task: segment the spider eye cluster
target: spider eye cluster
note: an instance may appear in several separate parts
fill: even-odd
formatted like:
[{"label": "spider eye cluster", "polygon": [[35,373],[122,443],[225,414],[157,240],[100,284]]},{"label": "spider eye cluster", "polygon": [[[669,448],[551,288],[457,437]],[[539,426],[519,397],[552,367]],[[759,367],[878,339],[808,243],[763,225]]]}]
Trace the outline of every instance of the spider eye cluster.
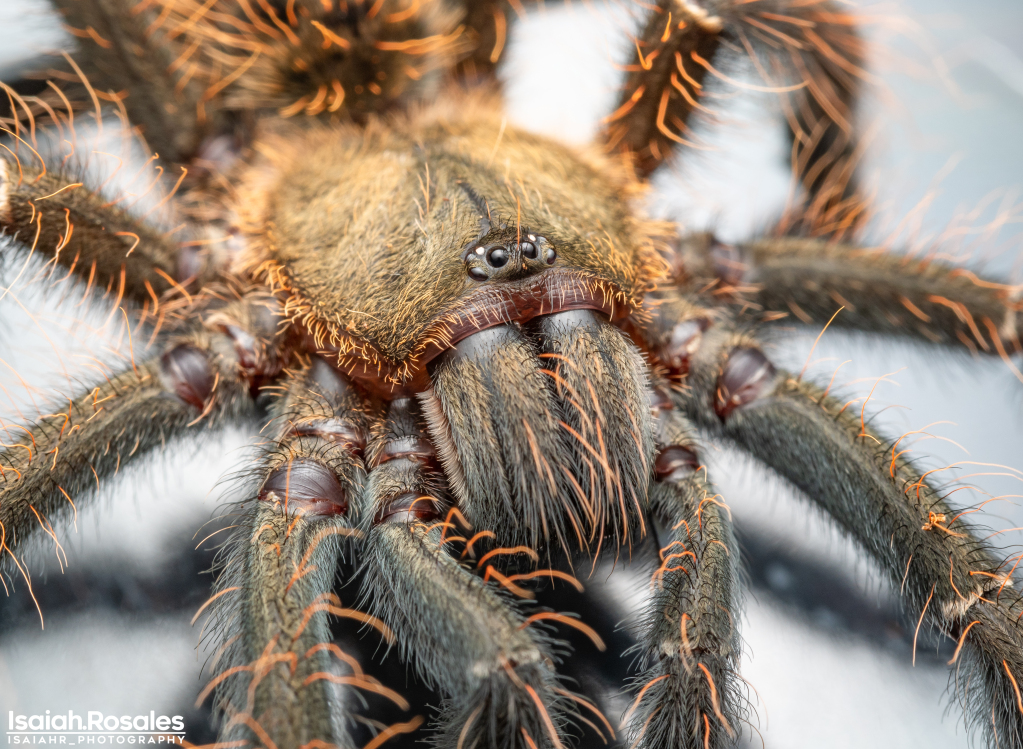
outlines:
[{"label": "spider eye cluster", "polygon": [[509,241],[489,243],[475,243],[463,254],[469,277],[478,282],[509,279],[537,273],[556,263],[557,251],[545,237],[534,234],[522,234]]}]

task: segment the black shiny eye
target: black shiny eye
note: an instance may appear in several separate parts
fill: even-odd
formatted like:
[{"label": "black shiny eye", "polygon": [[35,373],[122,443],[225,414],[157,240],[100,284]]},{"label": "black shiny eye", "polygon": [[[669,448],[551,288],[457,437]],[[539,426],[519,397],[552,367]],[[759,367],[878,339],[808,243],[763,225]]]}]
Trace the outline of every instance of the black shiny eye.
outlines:
[{"label": "black shiny eye", "polygon": [[468,274],[473,280],[480,281],[486,281],[489,277],[489,275],[485,269],[479,265],[472,265],[468,267]]},{"label": "black shiny eye", "polygon": [[524,242],[519,245],[523,256],[528,259],[536,259],[538,256],[538,251],[536,245],[531,242]]},{"label": "black shiny eye", "polygon": [[509,254],[504,246],[497,245],[489,249],[486,255],[486,260],[491,267],[500,268],[507,264],[509,260]]},{"label": "black shiny eye", "polygon": [[552,248],[548,248],[545,252],[544,256],[545,262],[549,265],[553,265],[557,258],[557,252]]}]

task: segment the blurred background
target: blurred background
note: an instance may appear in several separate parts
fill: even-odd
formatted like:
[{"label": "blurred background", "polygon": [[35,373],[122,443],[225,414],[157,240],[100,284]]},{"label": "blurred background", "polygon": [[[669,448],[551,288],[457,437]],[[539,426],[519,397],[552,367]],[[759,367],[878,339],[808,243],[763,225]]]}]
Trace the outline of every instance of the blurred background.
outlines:
[{"label": "blurred background", "polygon": [[[204,656],[189,620],[208,594],[211,553],[199,542],[216,525],[199,530],[231,495],[221,479],[244,461],[251,436],[238,432],[201,447],[178,448],[145,467],[122,474],[62,537],[68,565],[58,564],[53,553],[33,568],[33,587],[45,619],[45,629],[21,581],[0,604],[0,714],[99,709],[108,714],[184,713],[192,742],[212,741],[204,708],[193,708]],[[709,445],[710,472],[733,511],[748,569],[742,669],[755,710],[742,742],[765,747],[966,746],[959,706],[947,702],[949,644],[923,631],[912,667],[913,612],[905,612],[869,562],[791,489],[733,451]],[[871,71],[879,82],[861,109],[861,127],[872,134],[862,180],[876,195],[870,238],[910,252],[925,252],[935,246],[972,268],[1020,282],[1023,194],[1023,4],[1010,0],[966,4],[949,0],[906,0],[898,4],[857,5],[873,22],[863,30],[872,44]],[[969,460],[1023,470],[1023,386],[1001,361],[977,360],[943,350],[828,331],[814,350],[808,370],[826,381],[843,361],[835,383],[851,397],[861,396],[885,373],[867,408],[890,435],[926,427],[914,450],[931,467]],[[614,64],[628,55],[629,8],[595,1],[535,10],[513,28],[504,70],[510,122],[578,145],[586,142],[611,107],[620,75]],[[725,240],[745,239],[777,218],[789,192],[788,153],[774,98],[735,89],[716,115],[698,122],[696,135],[709,150],[689,152],[657,178],[649,210],[693,230],[712,228]],[[0,418],[19,423],[41,406],[96,376],[89,359],[112,360],[124,344],[100,330],[108,310],[84,307],[25,279],[7,255],[0,299]],[[12,76],[26,59],[69,42],[56,19],[36,0],[0,0],[0,80]],[[955,495],[960,506],[999,497],[987,507],[982,522],[994,532],[1023,526],[1020,474],[1005,468],[962,465],[959,478],[978,489]],[[648,573],[636,565],[597,582],[595,596],[614,621],[640,608]],[[799,370],[820,330],[792,328],[772,340],[772,355],[780,365]],[[397,689],[416,689],[392,655],[382,667]],[[610,654],[585,664],[609,677],[623,668]],[[609,699],[608,716],[617,720],[627,703]],[[999,536],[1005,547],[1023,540],[1018,529]]]}]

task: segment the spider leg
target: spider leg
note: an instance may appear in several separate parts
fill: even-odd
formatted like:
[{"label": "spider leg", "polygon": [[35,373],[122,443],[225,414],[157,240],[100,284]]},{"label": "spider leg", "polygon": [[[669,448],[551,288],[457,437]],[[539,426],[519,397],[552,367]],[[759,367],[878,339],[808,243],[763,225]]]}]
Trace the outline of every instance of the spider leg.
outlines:
[{"label": "spider leg", "polygon": [[339,670],[341,655],[331,643],[328,615],[369,618],[352,609],[344,609],[332,590],[343,538],[359,535],[348,518],[366,477],[361,457],[371,413],[360,396],[326,363],[314,356],[310,365],[287,382],[285,395],[274,406],[278,436],[266,449],[258,495],[243,508],[239,529],[230,544],[213,597],[211,620],[220,646],[214,657],[211,679],[199,700],[216,690],[215,708],[222,716],[220,742],[251,741],[263,746],[292,747],[326,744],[347,747],[352,745],[340,716],[344,715],[341,684],[389,692],[360,672],[350,675]]},{"label": "spider leg", "polygon": [[440,689],[446,696],[435,745],[448,749],[470,746],[523,749],[562,746],[565,708],[550,661],[552,641],[529,623],[507,596],[465,568],[448,553],[448,544],[458,536],[450,513],[445,517],[433,451],[423,429],[410,414],[411,400],[393,402],[384,441],[377,453],[377,467],[371,472],[366,498],[364,558],[365,592],[376,614],[393,630],[405,661],[414,665],[423,681]]},{"label": "spider leg", "polygon": [[[143,3],[136,0],[52,0],[52,4],[63,16],[66,29],[79,40],[74,61],[59,59],[51,61],[50,69],[25,73],[25,80],[14,83],[14,89],[24,91],[26,101],[19,102],[42,119],[65,106],[64,90],[60,93],[31,79],[47,78],[55,81],[83,108],[99,107],[99,99],[121,104],[131,123],[138,127],[150,147],[169,163],[186,163],[197,151],[202,141],[219,123],[218,113],[203,100],[204,87],[193,78],[189,37],[166,23],[165,3]],[[33,88],[38,89],[36,98],[29,95]],[[21,107],[16,107],[13,115],[19,117]]]},{"label": "spider leg", "polygon": [[[434,94],[446,73],[473,48],[461,18],[478,10],[440,0],[410,3],[401,0],[290,0],[216,0],[206,3],[183,0],[52,0],[80,42],[76,62],[58,60],[53,69],[28,73],[7,90],[18,99],[11,114],[12,122],[34,127],[36,119],[66,118],[61,109],[100,108],[99,99],[116,102],[162,160],[172,164],[194,164],[200,174],[212,165],[219,172],[233,159],[223,157],[224,139],[249,140],[261,115],[349,117],[361,122],[370,114]],[[63,91],[47,88],[34,79],[48,77],[62,83],[76,101],[69,105]],[[185,188],[197,184],[193,174]]]},{"label": "spider leg", "polygon": [[119,300],[126,298],[139,305],[159,306],[159,297],[173,289],[187,261],[178,242],[83,186],[81,182],[63,174],[22,164],[19,160],[0,159],[0,230],[13,236],[19,245],[39,255],[55,268],[59,266],[93,288],[105,289]]},{"label": "spider leg", "polygon": [[460,78],[471,83],[497,84],[496,71],[506,49],[511,29],[517,17],[521,15],[525,7],[537,4],[536,0],[461,0],[458,5],[464,7],[463,23],[466,28],[466,45],[468,50],[461,55],[455,71]]},{"label": "spider leg", "polygon": [[389,625],[422,678],[448,694],[436,744],[447,749],[476,745],[503,749],[562,746],[565,705],[560,704],[555,676],[548,664],[551,644],[533,630],[523,629],[526,621],[494,588],[463,568],[440,548],[442,530],[425,531],[426,526],[398,524],[377,525],[371,532],[365,547],[369,590],[373,598],[377,615]]},{"label": "spider leg", "polygon": [[687,747],[732,746],[741,720],[737,676],[740,645],[736,615],[739,611],[738,553],[728,512],[706,480],[706,471],[699,466],[692,425],[673,407],[665,389],[657,389],[654,401],[658,447],[650,493],[651,510],[670,530],[668,542],[660,552],[662,562],[651,580],[655,593],[646,617],[645,633],[640,652],[641,675],[636,681],[637,697],[625,719],[631,718],[634,745],[643,749]]},{"label": "spider leg", "polygon": [[510,23],[514,17],[514,11],[510,3],[503,0],[484,0],[475,2],[463,2],[466,33],[471,50],[459,62],[456,68],[456,75],[470,82],[489,83],[496,81],[496,70],[506,46]]},{"label": "spider leg", "polygon": [[768,239],[726,246],[705,233],[684,238],[679,259],[680,281],[691,288],[709,288],[716,297],[736,295],[760,305],[767,313],[789,313],[804,323],[824,323],[844,307],[831,324],[876,333],[901,335],[1007,358],[1008,354],[1021,352],[1020,332],[1023,287],[1000,283],[964,268],[929,259],[900,256],[878,249],[799,238]]},{"label": "spider leg", "polygon": [[730,54],[747,55],[769,88],[784,94],[786,117],[793,142],[792,168],[811,198],[807,218],[820,223],[854,194],[853,173],[855,155],[852,117],[862,76],[862,45],[852,26],[856,19],[830,0],[795,1],[791,0],[723,0],[698,4],[682,0],[660,0],[648,14],[635,41],[635,53],[626,68],[628,74],[615,111],[605,119],[604,139],[609,150],[633,153],[639,173],[649,175],[669,157],[677,145],[694,146],[687,134],[689,118],[695,111],[709,111],[707,89],[712,78],[733,82],[722,70],[721,58]]},{"label": "spider leg", "polygon": [[1014,558],[1000,559],[992,547],[977,537],[964,518],[947,503],[936,472],[921,473],[900,452],[899,444],[876,434],[860,413],[813,385],[776,369],[761,352],[754,338],[726,324],[709,328],[702,336],[702,345],[689,356],[687,387],[674,392],[674,401],[697,425],[718,437],[729,439],[791,482],[828,513],[873,556],[905,598],[907,607],[930,625],[958,641],[963,652],[957,654],[956,695],[964,705],[968,721],[976,722],[1003,747],[1023,747],[1023,705],[1019,700],[1019,685],[1023,677],[1023,604],[1012,577]]},{"label": "spider leg", "polygon": [[[694,63],[693,53],[703,60],[712,60],[720,45],[724,20],[703,7],[677,0],[659,0],[656,6],[651,8],[635,41],[635,54],[626,67],[628,73],[614,111],[604,119],[605,129],[603,137],[609,149],[633,154],[638,172],[648,176],[671,156],[675,146],[687,143],[682,135],[691,114],[702,106],[703,84],[707,69]],[[676,132],[669,126],[674,123]]]},{"label": "spider leg", "polygon": [[223,424],[253,415],[252,386],[258,376],[274,374],[276,364],[266,350],[276,335],[276,316],[271,320],[251,311],[243,300],[206,317],[207,325],[171,338],[162,354],[105,377],[99,385],[59,405],[30,425],[3,424],[4,445],[0,455],[0,534],[4,551],[13,556],[15,549],[42,532],[56,538],[54,526],[58,518],[66,519],[78,512],[74,501],[81,501],[124,466],[185,435],[198,435]]}]

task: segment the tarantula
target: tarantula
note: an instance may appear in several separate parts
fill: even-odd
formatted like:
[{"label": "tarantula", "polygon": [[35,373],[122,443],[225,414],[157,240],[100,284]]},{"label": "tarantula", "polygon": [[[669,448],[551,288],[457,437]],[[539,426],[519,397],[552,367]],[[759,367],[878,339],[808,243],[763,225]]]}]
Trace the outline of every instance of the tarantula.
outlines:
[{"label": "tarantula", "polygon": [[[663,0],[644,6],[619,101],[591,150],[579,151],[506,125],[494,74],[519,2],[428,0],[53,0],[81,44],[76,53],[4,88],[13,104],[0,169],[0,223],[19,251],[35,253],[89,291],[102,288],[152,342],[110,377],[28,426],[8,426],[0,461],[0,543],[12,574],[25,573],[19,550],[43,535],[127,461],[231,423],[260,423],[265,440],[255,482],[222,555],[217,587],[205,606],[212,655],[202,699],[213,698],[224,746],[352,747],[353,689],[401,700],[330,640],[330,616],[350,618],[376,629],[444,698],[432,739],[441,747],[561,747],[586,724],[597,734],[614,731],[596,705],[561,682],[556,663],[566,654],[554,626],[597,636],[582,620],[530,603],[542,584],[580,586],[572,570],[608,554],[623,559],[660,529],[660,552],[625,725],[633,747],[728,746],[740,734],[744,711],[739,673],[739,558],[727,508],[701,465],[697,430],[740,447],[801,489],[871,554],[924,622],[957,641],[955,695],[994,746],[1023,747],[1023,606],[1008,564],[946,503],[944,490],[840,398],[771,364],[758,343],[758,329],[787,316],[1002,356],[1021,351],[1019,289],[937,262],[909,260],[855,244],[868,207],[857,191],[854,109],[864,75],[856,19],[829,0]],[[747,58],[782,99],[802,201],[765,237],[734,245],[645,217],[637,204],[652,174],[687,144],[688,123],[735,59]],[[72,144],[75,111],[116,107],[153,150],[159,169],[181,174],[157,205],[177,218],[165,230],[86,186],[59,159],[40,156],[37,122]],[[334,591],[335,569],[347,549],[364,579],[362,599],[344,604]],[[418,719],[385,728],[370,746],[418,726]]]}]

